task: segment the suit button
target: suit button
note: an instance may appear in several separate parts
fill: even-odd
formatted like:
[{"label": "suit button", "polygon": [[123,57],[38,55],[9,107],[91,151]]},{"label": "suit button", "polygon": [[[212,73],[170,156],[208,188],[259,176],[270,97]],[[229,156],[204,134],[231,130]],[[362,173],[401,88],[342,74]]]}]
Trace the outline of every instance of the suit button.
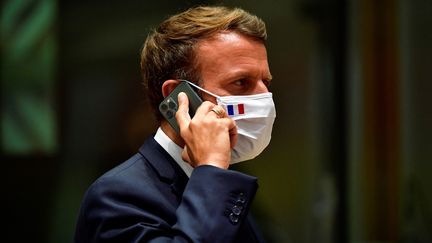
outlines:
[{"label": "suit button", "polygon": [[230,222],[234,224],[238,223],[239,219],[239,216],[234,214],[235,213],[230,213],[229,218]]},{"label": "suit button", "polygon": [[237,196],[236,201],[236,203],[239,204],[244,204],[246,201],[245,195],[242,193],[241,193]]},{"label": "suit button", "polygon": [[232,209],[232,213],[235,215],[237,215],[237,216],[241,214],[242,210],[242,207],[240,206],[234,205]]}]

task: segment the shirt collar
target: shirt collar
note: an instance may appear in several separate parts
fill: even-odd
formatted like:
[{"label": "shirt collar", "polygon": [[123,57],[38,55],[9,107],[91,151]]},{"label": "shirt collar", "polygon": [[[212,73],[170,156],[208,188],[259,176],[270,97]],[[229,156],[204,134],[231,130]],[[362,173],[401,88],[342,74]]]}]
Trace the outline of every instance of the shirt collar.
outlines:
[{"label": "shirt collar", "polygon": [[162,127],[159,127],[154,137],[154,138],[165,151],[172,157],[185,173],[188,177],[190,177],[193,170],[193,167],[182,159],[181,156],[183,149],[172,141],[164,132],[161,128]]}]

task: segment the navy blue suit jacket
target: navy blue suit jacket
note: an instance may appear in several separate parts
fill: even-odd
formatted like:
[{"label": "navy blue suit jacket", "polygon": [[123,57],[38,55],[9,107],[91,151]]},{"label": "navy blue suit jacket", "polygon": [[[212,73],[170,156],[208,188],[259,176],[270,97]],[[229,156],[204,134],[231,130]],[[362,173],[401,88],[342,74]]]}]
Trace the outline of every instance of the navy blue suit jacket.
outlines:
[{"label": "navy blue suit jacket", "polygon": [[195,169],[189,179],[178,165],[162,147],[151,136],[140,149],[138,153],[125,162],[106,173],[93,183],[85,194],[81,207],[75,233],[75,242],[249,242],[263,242],[248,215],[250,205],[258,187],[256,178],[239,172],[225,170],[212,166],[200,166]]}]

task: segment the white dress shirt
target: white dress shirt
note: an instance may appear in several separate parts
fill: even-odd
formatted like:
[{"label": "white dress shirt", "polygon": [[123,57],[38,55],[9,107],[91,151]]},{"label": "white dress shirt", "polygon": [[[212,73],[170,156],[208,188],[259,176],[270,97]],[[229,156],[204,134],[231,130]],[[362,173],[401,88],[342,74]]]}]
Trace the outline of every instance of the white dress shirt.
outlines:
[{"label": "white dress shirt", "polygon": [[183,160],[181,156],[183,149],[172,141],[163,131],[160,126],[159,127],[154,137],[154,138],[168,153],[177,163],[182,169],[186,174],[189,178],[193,170],[193,167],[188,163]]}]

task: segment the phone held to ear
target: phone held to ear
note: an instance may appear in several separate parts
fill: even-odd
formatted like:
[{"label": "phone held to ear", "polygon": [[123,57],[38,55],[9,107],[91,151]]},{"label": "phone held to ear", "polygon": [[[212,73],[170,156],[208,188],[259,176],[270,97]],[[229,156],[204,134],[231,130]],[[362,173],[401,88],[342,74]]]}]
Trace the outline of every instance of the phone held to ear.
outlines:
[{"label": "phone held to ear", "polygon": [[178,93],[183,92],[187,95],[189,102],[189,111],[190,117],[194,116],[197,109],[201,104],[202,102],[201,98],[198,95],[188,83],[183,80],[159,105],[159,110],[164,117],[169,123],[174,130],[179,134],[180,132],[179,126],[176,119],[175,115],[178,109]]}]

